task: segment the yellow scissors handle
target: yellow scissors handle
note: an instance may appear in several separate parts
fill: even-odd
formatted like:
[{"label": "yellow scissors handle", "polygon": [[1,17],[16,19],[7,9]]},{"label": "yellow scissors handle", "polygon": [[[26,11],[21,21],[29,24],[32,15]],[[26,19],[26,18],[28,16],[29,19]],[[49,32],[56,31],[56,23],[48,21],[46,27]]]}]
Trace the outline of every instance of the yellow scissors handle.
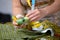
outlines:
[{"label": "yellow scissors handle", "polygon": [[27,0],[28,5],[31,7],[31,3],[30,0]]}]

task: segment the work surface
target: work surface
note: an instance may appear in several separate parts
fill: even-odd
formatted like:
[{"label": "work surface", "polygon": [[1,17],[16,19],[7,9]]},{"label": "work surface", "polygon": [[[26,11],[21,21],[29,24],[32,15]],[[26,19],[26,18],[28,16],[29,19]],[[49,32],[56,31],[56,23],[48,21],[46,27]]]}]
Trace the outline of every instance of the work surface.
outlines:
[{"label": "work surface", "polygon": [[[11,23],[7,23],[5,24],[0,24],[0,40],[38,40],[36,38],[40,39],[41,40],[45,40],[43,39],[50,40],[60,40],[60,37],[55,37],[57,36],[52,37],[47,35],[42,34],[44,35],[35,35],[32,33],[27,35],[26,33],[28,32],[21,32],[20,29],[15,29]],[[39,37],[37,37],[37,36],[38,36]]]}]

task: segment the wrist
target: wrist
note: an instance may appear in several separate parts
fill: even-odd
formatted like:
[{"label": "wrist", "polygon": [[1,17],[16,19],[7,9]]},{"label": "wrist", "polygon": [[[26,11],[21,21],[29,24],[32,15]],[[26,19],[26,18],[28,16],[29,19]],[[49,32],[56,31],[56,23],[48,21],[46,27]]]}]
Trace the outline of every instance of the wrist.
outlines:
[{"label": "wrist", "polygon": [[41,13],[45,15],[49,15],[50,14],[47,9],[43,8],[44,9],[39,9]]}]

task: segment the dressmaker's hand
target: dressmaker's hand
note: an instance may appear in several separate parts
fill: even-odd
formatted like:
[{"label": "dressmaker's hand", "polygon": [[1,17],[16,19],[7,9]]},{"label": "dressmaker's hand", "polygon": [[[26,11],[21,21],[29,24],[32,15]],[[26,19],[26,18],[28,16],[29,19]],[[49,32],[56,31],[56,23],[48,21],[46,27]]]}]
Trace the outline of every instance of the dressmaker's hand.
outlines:
[{"label": "dressmaker's hand", "polygon": [[31,21],[37,21],[46,16],[48,14],[44,13],[46,12],[38,9],[33,10],[29,11],[27,15],[26,15],[30,20]]},{"label": "dressmaker's hand", "polygon": [[18,25],[14,20],[13,23],[14,27],[18,28],[22,28],[26,25],[23,24],[21,25]]},{"label": "dressmaker's hand", "polygon": [[[12,22],[14,26],[14,27],[18,28],[22,28],[26,25],[24,24],[22,24],[18,25],[17,21],[12,20],[14,21]],[[20,19],[24,17],[25,16],[23,16],[19,14],[19,15],[16,16],[17,19]]]}]

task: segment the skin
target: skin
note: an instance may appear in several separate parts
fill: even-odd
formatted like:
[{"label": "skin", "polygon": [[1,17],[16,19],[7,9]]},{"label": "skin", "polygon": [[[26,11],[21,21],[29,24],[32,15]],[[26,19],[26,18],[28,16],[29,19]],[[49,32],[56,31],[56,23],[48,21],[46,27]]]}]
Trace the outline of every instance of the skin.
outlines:
[{"label": "skin", "polygon": [[[50,14],[52,14],[60,10],[60,0],[54,0],[56,1],[52,4],[44,8],[40,9],[30,10],[26,15],[30,20],[31,21],[37,21]],[[18,14],[25,15],[23,14],[24,8],[20,3],[19,0],[13,0],[13,15],[16,16]],[[15,25],[17,25],[17,23],[15,22],[12,23]]]},{"label": "skin", "polygon": [[50,14],[52,14],[60,10],[60,0],[55,0],[55,2],[51,5],[41,9],[37,9],[33,10],[26,15],[28,17],[30,17],[28,18],[32,21],[36,21],[39,20],[44,17]]},{"label": "skin", "polygon": [[24,9],[25,8],[21,5],[20,0],[13,0],[12,8],[13,10],[12,9],[13,14],[12,15],[16,16],[18,14],[25,15],[23,13]]},{"label": "skin", "polygon": [[[13,14],[11,15],[15,16],[19,14],[23,15],[24,17],[23,10],[24,12],[24,7],[21,5],[20,0],[13,0],[12,8],[12,12]],[[14,20],[13,23],[14,26],[19,28],[20,27],[22,27],[23,23],[21,26],[18,25]]]}]

